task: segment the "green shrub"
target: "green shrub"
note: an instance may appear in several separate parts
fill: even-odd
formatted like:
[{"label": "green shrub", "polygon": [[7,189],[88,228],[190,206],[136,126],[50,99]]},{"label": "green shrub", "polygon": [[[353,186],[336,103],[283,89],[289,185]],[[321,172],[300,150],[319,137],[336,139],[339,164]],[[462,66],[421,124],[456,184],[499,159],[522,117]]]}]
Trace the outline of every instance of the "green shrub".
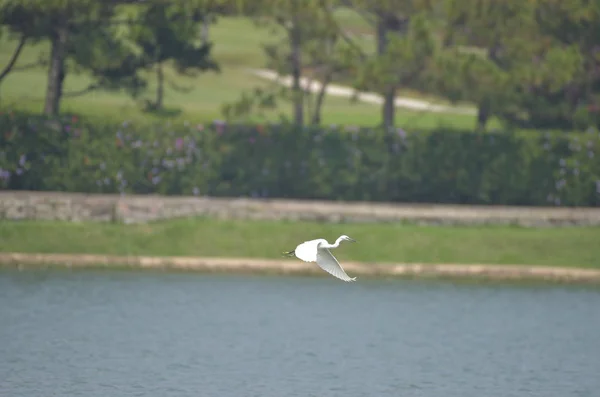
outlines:
[{"label": "green shrub", "polygon": [[542,205],[597,206],[600,202],[600,135],[596,132],[562,134],[545,132],[522,134],[507,132],[482,133],[441,130],[425,132],[396,130],[391,132],[353,127],[308,128],[301,131],[289,125],[227,125],[216,122],[210,125],[170,125],[138,126],[125,122],[120,125],[89,123],[70,116],[51,119],[3,112],[0,116],[0,185],[1,189],[64,191],[96,193],[137,193],[146,194],[269,197],[406,202],[517,205]]}]

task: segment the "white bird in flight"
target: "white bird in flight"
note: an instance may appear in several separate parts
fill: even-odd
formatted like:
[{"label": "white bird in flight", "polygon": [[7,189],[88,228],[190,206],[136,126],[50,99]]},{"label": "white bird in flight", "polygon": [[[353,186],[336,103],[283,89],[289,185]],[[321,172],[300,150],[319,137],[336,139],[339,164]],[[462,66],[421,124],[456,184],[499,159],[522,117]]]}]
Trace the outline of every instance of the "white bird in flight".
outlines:
[{"label": "white bird in flight", "polygon": [[334,276],[344,281],[349,282],[355,281],[356,277],[350,278],[345,272],[337,260],[330,251],[330,249],[337,248],[342,241],[356,242],[357,241],[345,235],[342,235],[336,240],[334,244],[330,244],[324,239],[317,239],[304,242],[299,245],[292,251],[282,253],[287,256],[294,256],[306,262],[316,262],[319,267]]}]

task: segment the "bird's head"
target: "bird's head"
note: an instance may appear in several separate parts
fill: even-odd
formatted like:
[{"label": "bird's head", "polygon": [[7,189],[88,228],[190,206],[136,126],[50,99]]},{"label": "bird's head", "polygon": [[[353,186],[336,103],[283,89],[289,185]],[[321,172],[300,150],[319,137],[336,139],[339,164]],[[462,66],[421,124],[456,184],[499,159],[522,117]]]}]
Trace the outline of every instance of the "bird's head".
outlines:
[{"label": "bird's head", "polygon": [[356,240],[351,238],[350,237],[346,235],[341,235],[339,239],[341,240],[353,242],[356,242]]}]

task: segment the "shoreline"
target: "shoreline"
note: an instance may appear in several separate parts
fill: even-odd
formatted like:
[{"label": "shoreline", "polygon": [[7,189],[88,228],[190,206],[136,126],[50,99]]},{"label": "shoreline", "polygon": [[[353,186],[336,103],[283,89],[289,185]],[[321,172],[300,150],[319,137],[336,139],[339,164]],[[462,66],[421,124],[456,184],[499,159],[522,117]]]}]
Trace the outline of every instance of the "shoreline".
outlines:
[{"label": "shoreline", "polygon": [[[46,254],[0,253],[0,267],[12,267],[22,270],[29,268],[63,268],[67,269],[102,268],[111,269],[128,268],[136,270],[183,270],[204,272],[297,275],[311,275],[329,277],[314,263],[307,263],[297,260],[250,259],[244,258],[182,257],[134,256],[121,256],[86,254]],[[592,284],[600,284],[600,269],[513,265],[456,264],[393,264],[346,262],[342,265],[349,275],[360,277],[441,278],[501,281],[535,281]]]}]

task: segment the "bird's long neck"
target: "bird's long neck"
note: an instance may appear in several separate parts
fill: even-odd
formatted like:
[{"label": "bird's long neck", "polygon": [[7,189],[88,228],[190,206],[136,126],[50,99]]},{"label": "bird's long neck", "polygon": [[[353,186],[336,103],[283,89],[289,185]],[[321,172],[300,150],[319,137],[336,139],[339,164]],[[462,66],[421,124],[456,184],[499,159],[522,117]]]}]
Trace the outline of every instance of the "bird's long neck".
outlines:
[{"label": "bird's long neck", "polygon": [[331,248],[335,248],[339,247],[340,244],[343,240],[340,236],[335,242],[332,246],[331,244]]}]

